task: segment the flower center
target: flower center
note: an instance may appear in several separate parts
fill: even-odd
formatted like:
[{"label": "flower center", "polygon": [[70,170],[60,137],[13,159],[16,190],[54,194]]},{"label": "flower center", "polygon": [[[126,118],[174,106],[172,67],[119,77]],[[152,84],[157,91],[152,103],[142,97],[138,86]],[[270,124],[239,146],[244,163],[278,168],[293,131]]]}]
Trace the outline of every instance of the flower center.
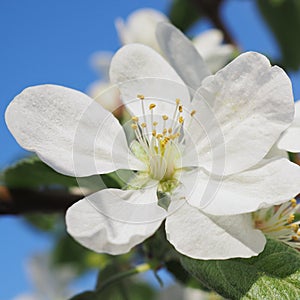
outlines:
[{"label": "flower center", "polygon": [[[134,131],[136,139],[131,145],[131,149],[136,156],[148,166],[147,173],[148,177],[159,181],[163,191],[170,188],[173,186],[172,182],[176,181],[176,173],[181,170],[181,154],[183,146],[183,125],[184,121],[183,112],[183,107],[179,99],[176,99],[175,108],[171,117],[165,114],[154,114],[155,109],[157,109],[155,103],[150,103],[147,109],[147,115],[144,101],[145,97],[142,95],[138,95],[141,104],[142,112],[142,116],[138,117],[133,115],[131,127]],[[190,115],[193,116],[196,111],[192,111]]]},{"label": "flower center", "polygon": [[295,221],[295,214],[299,209],[300,205],[297,203],[296,199],[292,199],[292,200],[279,206],[274,206],[269,208],[263,209],[257,211],[252,214],[255,227],[263,231],[267,235],[271,237],[281,241],[295,248],[300,249],[300,232],[299,225],[300,221]]}]

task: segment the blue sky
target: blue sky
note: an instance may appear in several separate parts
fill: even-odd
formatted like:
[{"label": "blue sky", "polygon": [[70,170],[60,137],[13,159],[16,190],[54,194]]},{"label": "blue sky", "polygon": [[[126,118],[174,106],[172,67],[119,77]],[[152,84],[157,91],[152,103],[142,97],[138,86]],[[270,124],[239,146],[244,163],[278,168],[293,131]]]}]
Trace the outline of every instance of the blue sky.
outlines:
[{"label": "blue sky", "polygon": [[[45,83],[53,83],[63,85],[84,91],[90,83],[97,79],[97,75],[89,65],[89,58],[92,53],[99,50],[116,51],[120,45],[114,26],[115,17],[125,17],[131,12],[143,6],[155,8],[166,12],[171,1],[161,0],[142,1],[136,0],[127,1],[121,0],[102,1],[96,0],[83,1],[37,0],[19,1],[13,0],[0,2],[0,95],[0,143],[1,147],[0,156],[0,167],[3,168],[25,154],[7,130],[4,120],[4,111],[9,102],[25,87]],[[0,264],[0,300],[12,299],[17,294],[30,291],[32,287],[29,280],[26,276],[25,265],[26,258],[33,253],[50,248],[51,242],[46,235],[41,234],[25,225],[21,218],[11,217],[0,217],[0,245],[1,249]],[[254,1],[245,1],[231,0],[224,6],[223,17],[229,28],[243,51],[253,50],[278,56],[278,48],[274,40],[255,9]],[[300,78],[299,73],[292,75],[295,99],[300,99]],[[195,33],[208,27],[209,23],[205,22],[194,27],[190,32]]]}]

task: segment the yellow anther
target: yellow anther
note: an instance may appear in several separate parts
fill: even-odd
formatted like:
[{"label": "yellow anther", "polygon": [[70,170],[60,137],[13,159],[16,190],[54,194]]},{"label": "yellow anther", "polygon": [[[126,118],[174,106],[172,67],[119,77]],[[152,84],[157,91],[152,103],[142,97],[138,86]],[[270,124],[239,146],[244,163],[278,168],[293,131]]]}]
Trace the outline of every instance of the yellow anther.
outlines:
[{"label": "yellow anther", "polygon": [[132,121],[137,122],[138,122],[139,118],[136,116],[132,116]]},{"label": "yellow anther", "polygon": [[141,99],[139,100],[144,100],[145,97],[143,96],[145,95],[139,94],[138,93],[137,98]]},{"label": "yellow anther", "polygon": [[137,124],[131,124],[132,129],[136,130],[138,128]]},{"label": "yellow anther", "polygon": [[293,208],[297,206],[297,200],[293,198],[292,200],[291,198],[291,205]]},{"label": "yellow anther", "polygon": [[162,117],[164,121],[165,119],[165,121],[168,120],[168,116],[167,115],[163,115]]},{"label": "yellow anther", "polygon": [[298,237],[296,236],[292,236],[291,238],[293,239],[291,240],[298,241]]},{"label": "yellow anther", "polygon": [[176,104],[179,105],[180,103],[180,99],[177,98],[176,100]]},{"label": "yellow anther", "polygon": [[173,130],[172,128],[169,128],[168,131],[169,134],[171,134]]},{"label": "yellow anther", "polygon": [[295,217],[292,213],[288,218],[287,221],[288,223],[292,223],[294,221]]},{"label": "yellow anther", "polygon": [[153,130],[152,132],[152,136],[154,136],[155,137],[157,133],[156,134],[156,130]]},{"label": "yellow anther", "polygon": [[146,123],[141,123],[141,127],[143,128],[146,128],[147,124],[146,126]]},{"label": "yellow anther", "polygon": [[151,110],[156,107],[156,104],[153,104],[153,103],[149,105],[149,109]]},{"label": "yellow anther", "polygon": [[164,136],[162,134],[157,134],[156,138],[160,139]]},{"label": "yellow anther", "polygon": [[190,114],[192,118],[195,114],[197,112],[195,111],[197,110],[192,110]]},{"label": "yellow anther", "polygon": [[184,119],[181,115],[178,120],[178,121],[181,125],[184,121]]},{"label": "yellow anther", "polygon": [[163,135],[166,135],[167,131],[166,127],[164,130],[163,128]]},{"label": "yellow anther", "polygon": [[158,152],[158,147],[156,146],[154,146],[154,149],[157,154]]},{"label": "yellow anther", "polygon": [[298,232],[299,226],[298,224],[291,224],[292,231],[293,230],[296,234],[297,230]]},{"label": "yellow anther", "polygon": [[153,124],[153,126],[157,126],[158,124],[158,122],[154,121]]},{"label": "yellow anther", "polygon": [[178,108],[179,112],[182,113],[183,109],[182,105],[181,104]]}]

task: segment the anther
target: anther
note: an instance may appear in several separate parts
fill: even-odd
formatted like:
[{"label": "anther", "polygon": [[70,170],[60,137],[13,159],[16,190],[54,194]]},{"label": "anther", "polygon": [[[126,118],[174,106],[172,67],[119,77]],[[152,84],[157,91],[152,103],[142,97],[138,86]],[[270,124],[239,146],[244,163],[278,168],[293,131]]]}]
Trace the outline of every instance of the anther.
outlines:
[{"label": "anther", "polygon": [[178,108],[179,112],[182,113],[183,109],[182,105],[181,104]]},{"label": "anther", "polygon": [[180,103],[180,99],[178,97],[176,100],[176,104],[179,105]]},{"label": "anther", "polygon": [[184,121],[184,119],[181,115],[178,120],[178,121],[181,125]]},{"label": "anther", "polygon": [[139,100],[144,100],[145,97],[143,96],[145,95],[139,94],[138,93],[137,98],[141,99]]},{"label": "anther", "polygon": [[153,104],[153,103],[149,105],[149,109],[151,110],[156,107],[156,104]]},{"label": "anther", "polygon": [[291,240],[298,241],[298,237],[296,236],[292,236],[291,238],[293,239]]},{"label": "anther", "polygon": [[162,117],[164,121],[168,120],[168,116],[167,115],[163,115]]},{"label": "anther", "polygon": [[291,224],[292,231],[293,230],[296,234],[297,230],[298,232],[299,226],[298,224]]},{"label": "anther", "polygon": [[173,130],[172,128],[169,128],[168,131],[169,134],[171,134]]},{"label": "anther", "polygon": [[295,217],[292,213],[288,218],[287,221],[288,223],[292,223],[294,221]]},{"label": "anther", "polygon": [[158,122],[154,121],[153,124],[153,126],[157,126],[158,124]]},{"label": "anther", "polygon": [[297,200],[293,198],[292,200],[291,198],[291,205],[293,208],[297,206]]},{"label": "anther", "polygon": [[132,129],[135,130],[138,128],[137,124],[131,124]]},{"label": "anther", "polygon": [[164,130],[163,128],[163,135],[166,135],[167,131],[166,127]]},{"label": "anther", "polygon": [[156,137],[158,139],[160,139],[164,136],[161,134],[157,134]]},{"label": "anther", "polygon": [[197,110],[192,110],[190,114],[192,118],[195,114],[197,112],[195,111]]},{"label": "anther", "polygon": [[131,120],[132,118],[132,121],[137,122],[138,122],[139,118],[136,116],[132,116]]},{"label": "anther", "polygon": [[144,128],[146,128],[146,123],[141,123],[141,127]]},{"label": "anther", "polygon": [[154,136],[155,137],[157,133],[156,134],[156,130],[153,130],[152,132],[152,136]]}]

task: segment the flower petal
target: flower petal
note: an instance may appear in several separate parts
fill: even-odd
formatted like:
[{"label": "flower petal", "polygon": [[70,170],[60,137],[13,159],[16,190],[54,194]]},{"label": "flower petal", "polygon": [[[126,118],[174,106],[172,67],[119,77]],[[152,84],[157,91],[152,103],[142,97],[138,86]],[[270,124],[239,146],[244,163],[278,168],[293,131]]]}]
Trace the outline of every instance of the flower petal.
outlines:
[{"label": "flower petal", "polygon": [[66,175],[77,176],[85,176],[110,172],[120,169],[142,169],[143,165],[129,152],[125,135],[121,126],[111,113],[104,109],[95,101],[79,91],[56,85],[41,85],[26,89],[13,100],[7,108],[5,116],[8,127],[20,145],[28,150],[36,152],[41,159],[57,171]]},{"label": "flower petal", "polygon": [[207,213],[215,215],[231,215],[252,212],[262,208],[280,204],[291,199],[300,192],[300,167],[284,158],[279,158],[272,160],[265,160],[251,169],[245,171],[237,174],[222,177],[220,176],[209,175],[199,170],[188,173],[184,176],[181,176],[181,180],[186,187],[190,192],[187,196],[188,202],[195,207],[200,208]]},{"label": "flower petal", "polygon": [[139,43],[144,44],[151,47],[159,52],[160,50],[159,46],[156,39],[155,32],[156,25],[161,22],[167,22],[168,20],[166,16],[160,12],[153,9],[147,8],[145,9],[139,9],[130,14],[127,19],[126,23],[120,18],[117,19],[115,24],[118,32],[119,37],[123,45],[133,43]]},{"label": "flower petal", "polygon": [[194,130],[196,136],[194,142],[203,158],[203,166],[211,172],[211,163],[225,165],[224,171],[220,168],[219,175],[226,175],[242,171],[258,163],[267,153],[283,131],[289,126],[293,119],[294,108],[292,90],[290,80],[284,71],[277,66],[271,67],[269,61],[261,54],[250,52],[241,55],[236,59],[214,75],[206,78],[197,92],[193,101],[194,109],[200,112],[194,116],[208,134],[209,139],[201,139],[206,135]]},{"label": "flower petal", "polygon": [[285,150],[290,152],[299,153],[300,151],[300,101],[295,102],[295,113],[294,120],[290,127],[286,130],[280,138],[277,145],[279,149]]},{"label": "flower petal", "polygon": [[97,192],[76,203],[68,209],[66,216],[67,231],[80,243],[86,247],[97,252],[103,252],[115,255],[128,252],[131,248],[140,243],[153,234],[159,227],[166,215],[165,211],[157,205],[156,187],[155,185],[150,188],[143,190],[126,190],[108,189]]},{"label": "flower petal", "polygon": [[213,216],[203,213],[198,209],[191,206],[187,203],[171,215],[166,218],[166,228],[167,238],[177,251],[183,254],[196,259],[227,259],[235,257],[249,257],[257,255],[263,250],[266,242],[264,235],[259,230],[255,230],[252,225],[251,214],[238,215],[234,216]]},{"label": "flower petal", "polygon": [[190,40],[181,32],[177,28],[172,25],[168,23],[161,23],[157,25],[156,33],[157,39],[160,46],[163,52],[172,66],[184,81],[188,87],[195,91],[201,84],[202,80],[206,77],[211,74],[206,65],[203,59],[195,48]]},{"label": "flower petal", "polygon": [[[175,101],[178,97],[186,107],[190,103],[188,90],[180,78],[168,63],[156,52],[152,49],[146,46],[137,44],[132,44],[123,47],[116,53],[111,62],[110,75],[111,81],[118,84],[121,92],[122,100],[131,113],[136,116],[141,116],[148,113],[149,115],[148,106],[154,101],[157,106],[155,112],[161,115],[168,114],[174,111],[175,107]],[[146,112],[142,109],[141,100],[136,96],[140,94],[145,96],[144,107],[146,108]]]}]

